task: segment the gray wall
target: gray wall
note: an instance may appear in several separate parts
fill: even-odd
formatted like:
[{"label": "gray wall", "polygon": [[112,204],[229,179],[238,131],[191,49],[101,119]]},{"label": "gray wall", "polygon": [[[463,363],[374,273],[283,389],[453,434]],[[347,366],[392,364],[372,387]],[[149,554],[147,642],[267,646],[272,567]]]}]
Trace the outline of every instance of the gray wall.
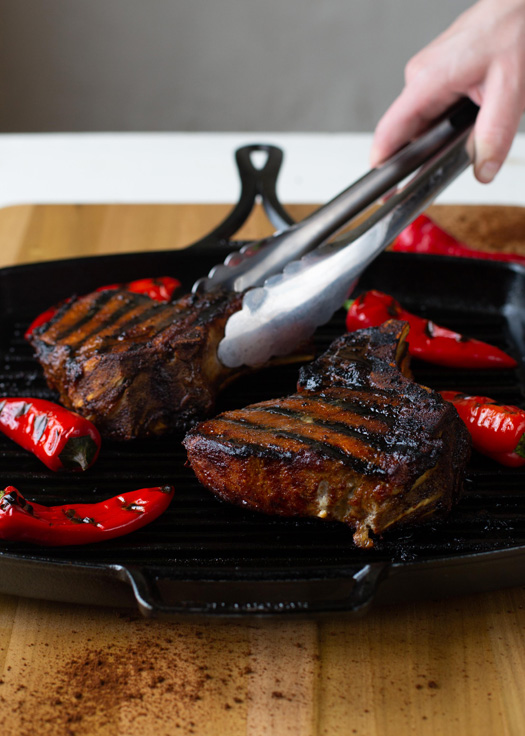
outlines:
[{"label": "gray wall", "polygon": [[404,62],[417,50],[447,26],[471,1],[465,0],[211,0],[0,0],[0,131],[152,131],[173,130],[206,131],[371,131],[381,114],[402,86]]}]

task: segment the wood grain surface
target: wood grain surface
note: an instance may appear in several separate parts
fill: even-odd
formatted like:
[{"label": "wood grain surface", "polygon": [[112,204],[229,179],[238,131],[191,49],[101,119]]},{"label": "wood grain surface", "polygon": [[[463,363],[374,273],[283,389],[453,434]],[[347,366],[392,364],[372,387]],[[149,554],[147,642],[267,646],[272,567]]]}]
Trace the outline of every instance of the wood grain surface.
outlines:
[{"label": "wood grain surface", "polygon": [[[225,735],[378,736],[428,735],[517,736],[525,733],[525,587],[441,601],[434,600],[372,610],[363,618],[291,621],[198,622],[190,620],[176,623],[142,619],[133,612],[0,596],[0,724],[5,734],[20,736],[54,734],[115,736],[193,734]],[[104,253],[182,247],[205,234],[229,211],[229,206],[20,206],[0,211],[0,265]],[[436,215],[474,239],[484,218],[465,218],[465,209],[436,211]],[[246,239],[272,231],[258,210],[239,236]],[[524,212],[513,209],[516,248],[524,252]],[[509,238],[497,231],[488,247],[486,234],[478,233],[481,247],[505,248]],[[296,217],[304,216],[311,207],[290,207]]]}]

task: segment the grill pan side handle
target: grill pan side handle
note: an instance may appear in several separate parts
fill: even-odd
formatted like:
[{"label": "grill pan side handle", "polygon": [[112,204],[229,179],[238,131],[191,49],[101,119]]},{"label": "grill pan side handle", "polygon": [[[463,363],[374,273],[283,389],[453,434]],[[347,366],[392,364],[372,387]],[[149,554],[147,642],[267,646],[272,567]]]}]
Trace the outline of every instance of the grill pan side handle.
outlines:
[{"label": "grill pan side handle", "polygon": [[[290,215],[279,201],[276,190],[277,180],[281,169],[283,158],[283,152],[280,148],[267,144],[253,144],[241,148],[236,151],[236,160],[242,182],[243,177],[254,182],[267,217],[278,231],[287,228],[296,222]],[[253,155],[258,153],[263,153],[268,157],[262,166],[256,167]]]},{"label": "grill pan side handle", "polygon": [[[280,148],[266,144],[252,144],[239,148],[235,153],[235,158],[241,185],[241,191],[239,200],[224,220],[201,240],[194,243],[192,247],[207,247],[230,239],[241,227],[252,213],[255,202],[260,197],[270,222],[279,229],[285,227],[294,222],[286,212],[277,199],[276,184],[283,158],[283,153]],[[257,167],[252,160],[252,154],[263,152],[267,157],[262,167]]]},{"label": "grill pan side handle", "polygon": [[319,577],[304,578],[262,577],[244,577],[233,579],[220,579],[207,577],[204,570],[201,578],[192,580],[134,566],[120,566],[116,567],[118,577],[131,585],[139,610],[145,617],[174,618],[183,615],[196,615],[216,617],[239,617],[249,615],[258,617],[316,615],[356,615],[364,613],[373,602],[379,585],[386,575],[390,566],[383,561],[348,570],[346,575],[340,572],[334,577],[327,576],[325,571],[320,571]]}]

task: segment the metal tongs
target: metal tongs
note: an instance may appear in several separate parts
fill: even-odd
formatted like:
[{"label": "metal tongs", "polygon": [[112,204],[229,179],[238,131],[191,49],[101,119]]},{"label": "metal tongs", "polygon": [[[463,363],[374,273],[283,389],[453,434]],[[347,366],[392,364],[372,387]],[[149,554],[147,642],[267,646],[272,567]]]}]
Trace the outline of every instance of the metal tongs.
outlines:
[{"label": "metal tongs", "polygon": [[[220,288],[246,292],[241,310],[233,314],[226,324],[225,335],[218,348],[219,360],[227,366],[258,365],[273,357],[287,354],[311,336],[317,327],[327,322],[349,297],[363,271],[409,223],[419,215],[442,190],[467,168],[472,161],[466,145],[479,108],[468,100],[462,100],[425,133],[402,149],[380,167],[372,170],[331,201],[300,222],[229,256],[224,263],[213,268],[208,277],[195,282],[194,291],[208,291]],[[331,241],[326,242],[379,199],[383,203],[350,231]]]}]

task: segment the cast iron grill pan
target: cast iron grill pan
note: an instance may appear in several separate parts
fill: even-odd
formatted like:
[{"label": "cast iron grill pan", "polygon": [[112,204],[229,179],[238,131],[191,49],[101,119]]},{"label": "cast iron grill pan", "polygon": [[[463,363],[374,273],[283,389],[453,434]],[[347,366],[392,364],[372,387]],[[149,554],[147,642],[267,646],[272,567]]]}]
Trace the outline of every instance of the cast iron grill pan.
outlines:
[{"label": "cast iron grill pan", "polygon": [[[293,520],[256,514],[221,502],[198,484],[186,462],[180,436],[128,443],[105,442],[99,460],[85,475],[56,475],[1,435],[2,486],[15,485],[30,500],[50,504],[97,500],[141,487],[168,484],[176,486],[175,498],[167,512],[151,525],[125,537],[96,545],[51,549],[16,543],[0,543],[0,592],[54,600],[117,606],[138,606],[145,615],[174,617],[185,614],[237,616],[356,613],[373,601],[381,603],[486,590],[525,583],[525,471],[502,467],[475,453],[468,469],[464,498],[445,522],[387,535],[370,552],[355,548],[348,528],[314,519]],[[410,308],[467,335],[492,342],[513,355],[521,362],[517,370],[471,372],[412,363],[416,380],[437,389],[453,389],[488,395],[505,402],[523,405],[525,380],[525,269],[518,266],[465,259],[385,253],[364,273],[358,289],[376,288],[392,294]],[[183,251],[107,256],[34,264],[0,270],[0,295],[3,316],[0,335],[0,395],[54,398],[22,335],[33,316],[72,293],[86,293],[101,284],[166,273],[182,278],[185,288],[233,249],[219,230],[201,243]],[[298,365],[268,369],[240,380],[221,396],[217,411],[294,392]],[[315,336],[320,351],[345,330],[342,311]],[[245,218],[257,193],[245,184],[237,213]],[[231,231],[241,223],[230,218]]]},{"label": "cast iron grill pan", "polygon": [[[166,436],[158,439],[128,443],[105,442],[99,461],[86,474],[70,476],[54,474],[6,438],[0,437],[4,485],[15,485],[31,500],[51,504],[97,500],[140,487],[172,483],[177,491],[169,511],[153,524],[123,538],[87,547],[44,549],[22,544],[0,543],[1,591],[63,600],[128,605],[136,599],[145,613],[174,614],[190,611],[206,614],[278,613],[354,611],[373,598],[395,600],[397,594],[436,594],[492,588],[525,582],[525,475],[522,470],[503,468],[475,453],[468,470],[465,496],[446,522],[386,536],[369,552],[354,547],[351,531],[342,525],[310,519],[294,520],[269,517],[227,505],[200,486],[186,464],[180,436]],[[416,380],[436,388],[452,388],[490,395],[505,402],[523,404],[523,316],[516,318],[525,295],[525,269],[499,264],[387,253],[377,260],[362,278],[360,289],[375,287],[393,294],[408,306],[471,336],[491,341],[521,359],[518,371],[459,371],[413,363]],[[196,258],[191,251],[94,258],[3,269],[0,278],[10,283],[11,302],[4,288],[4,317],[0,339],[0,390],[3,395],[53,397],[22,335],[34,314],[63,297],[63,283],[81,294],[102,283],[152,273],[174,273],[191,286],[206,259],[210,266],[218,260],[218,251],[232,247],[223,243]],[[294,391],[298,365],[269,369],[242,379],[222,395],[217,410],[278,396]],[[343,312],[317,333],[316,342],[320,351],[345,329]],[[45,282],[45,300],[31,286]]]}]

